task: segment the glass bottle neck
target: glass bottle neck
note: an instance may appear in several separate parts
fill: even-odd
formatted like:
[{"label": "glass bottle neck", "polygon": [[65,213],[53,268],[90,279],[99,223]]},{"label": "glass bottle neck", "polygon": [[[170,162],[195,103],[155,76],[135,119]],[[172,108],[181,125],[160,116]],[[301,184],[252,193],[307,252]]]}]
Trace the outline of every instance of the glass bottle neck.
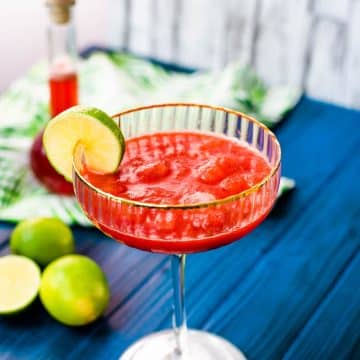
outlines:
[{"label": "glass bottle neck", "polygon": [[[50,77],[54,77],[63,76],[69,74],[76,73],[76,52],[75,29],[74,23],[72,17],[71,8],[70,8],[68,21],[63,23],[54,21],[54,19],[50,16],[50,22],[48,25],[48,50],[49,72]],[[52,10],[50,6],[50,11]]]},{"label": "glass bottle neck", "polygon": [[75,27],[71,15],[71,8],[50,8],[50,22],[48,26],[48,44],[49,66],[49,93],[50,97],[49,101],[51,118],[70,107],[78,104],[78,85],[76,63]]}]

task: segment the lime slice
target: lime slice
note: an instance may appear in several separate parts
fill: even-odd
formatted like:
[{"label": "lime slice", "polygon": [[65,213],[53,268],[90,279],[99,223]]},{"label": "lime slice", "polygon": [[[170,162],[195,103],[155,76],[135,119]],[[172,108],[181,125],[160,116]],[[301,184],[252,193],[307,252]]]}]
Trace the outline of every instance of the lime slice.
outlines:
[{"label": "lime slice", "polygon": [[25,309],[35,300],[40,287],[41,275],[40,270],[36,263],[26,257],[15,255],[8,255],[0,258],[0,315],[13,314]]},{"label": "lime slice", "polygon": [[78,143],[83,146],[86,164],[94,170],[104,173],[111,173],[117,170],[125,150],[125,142],[121,131],[112,118],[102,111],[93,107],[75,106],[63,112],[51,120],[45,129],[43,139],[43,143],[48,159],[57,172],[64,176],[67,180],[72,181],[72,170],[73,154]]}]

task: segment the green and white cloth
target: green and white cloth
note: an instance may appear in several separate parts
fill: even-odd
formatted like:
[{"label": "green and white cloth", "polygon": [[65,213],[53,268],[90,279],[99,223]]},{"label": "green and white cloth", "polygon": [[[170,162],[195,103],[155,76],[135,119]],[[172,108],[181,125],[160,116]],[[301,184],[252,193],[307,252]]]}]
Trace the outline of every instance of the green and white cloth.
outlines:
[{"label": "green and white cloth", "polygon": [[[223,71],[216,73],[205,72],[192,74],[169,73],[162,68],[147,61],[139,59],[127,54],[107,54],[99,52],[82,61],[79,66],[81,103],[101,108],[111,114],[135,105],[173,101],[190,101],[220,105],[242,111],[253,115],[270,127],[276,125],[297,102],[301,93],[296,89],[284,87],[267,88],[251,70],[234,63],[226,67]],[[33,67],[27,75],[14,83],[0,98],[0,220],[17,221],[34,216],[56,216],[69,224],[90,225],[77,204],[75,198],[63,197],[48,193],[32,176],[28,163],[28,153],[34,137],[41,130],[48,120],[48,96],[46,63],[40,63]],[[279,195],[294,187],[294,180],[282,178]]]}]

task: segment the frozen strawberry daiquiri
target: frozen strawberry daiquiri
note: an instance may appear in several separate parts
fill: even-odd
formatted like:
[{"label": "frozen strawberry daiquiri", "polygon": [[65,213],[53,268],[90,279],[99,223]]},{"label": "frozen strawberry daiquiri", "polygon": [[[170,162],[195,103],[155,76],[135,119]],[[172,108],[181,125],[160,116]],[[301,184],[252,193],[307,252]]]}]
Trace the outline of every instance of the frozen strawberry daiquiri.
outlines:
[{"label": "frozen strawberry daiquiri", "polygon": [[250,117],[231,110],[206,105],[188,104],[165,104],[144,107],[125,111],[112,118],[96,108],[75,107],[55,117],[46,128],[44,135],[44,145],[51,164],[67,179],[72,178],[76,197],[84,212],[93,223],[106,234],[127,245],[147,251],[171,254],[171,266],[174,290],[174,329],[157,332],[139,340],[123,353],[120,360],[220,360],[241,360],[245,358],[237,348],[223,338],[204,331],[187,329],[184,302],[184,270],[186,253],[203,251],[225,245],[241,238],[263,221],[274,204],[277,195],[280,177],[280,146],[274,135],[264,126]]},{"label": "frozen strawberry daiquiri", "polygon": [[[82,172],[83,178],[97,188],[109,194],[126,199],[146,203],[169,205],[187,205],[212,202],[240,193],[263,181],[270,173],[271,167],[267,159],[258,151],[252,148],[245,142],[223,136],[197,132],[161,132],[127,139],[125,154],[118,171],[113,174],[100,174],[84,166]],[[176,210],[168,212],[166,216],[157,215],[153,221],[144,222],[142,229],[136,234],[124,234],[121,228],[133,225],[137,220],[131,218],[142,216],[136,211],[124,214],[124,207],[117,210],[118,204],[108,205],[105,199],[98,198],[98,204],[102,209],[104,219],[115,218],[115,226],[99,219],[96,214],[92,219],[100,228],[113,237],[131,246],[150,251],[174,253],[206,250],[223,244],[250,231],[258,222],[259,218],[250,219],[234,233],[234,229],[224,229],[227,216],[242,216],[238,213],[247,209],[230,208],[231,214],[220,209],[205,208],[194,220],[182,225],[182,218],[178,215]],[[264,197],[257,206],[269,209],[272,204],[272,197]],[[89,194],[84,194],[85,200]],[[183,225],[188,228],[185,232]]]},{"label": "frozen strawberry daiquiri", "polygon": [[141,136],[127,140],[125,154],[118,171],[114,174],[100,174],[84,168],[83,177],[95,186],[104,191],[126,199],[159,204],[191,204],[211,201],[224,198],[241,192],[261,181],[269,174],[271,168],[267,160],[257,151],[249,147],[246,143],[206,133],[184,132],[168,132]]}]

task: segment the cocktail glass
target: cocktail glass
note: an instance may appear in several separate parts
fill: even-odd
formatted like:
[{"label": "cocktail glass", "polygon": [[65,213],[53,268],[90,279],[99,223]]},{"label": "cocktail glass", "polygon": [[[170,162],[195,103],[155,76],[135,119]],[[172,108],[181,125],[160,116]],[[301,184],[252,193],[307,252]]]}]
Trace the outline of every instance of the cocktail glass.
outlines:
[{"label": "cocktail glass", "polygon": [[114,116],[126,138],[153,133],[175,131],[207,132],[241,140],[265,156],[272,167],[267,176],[260,182],[246,190],[223,199],[203,203],[171,205],[140,202],[118,197],[103,191],[87,181],[82,175],[85,164],[85,157],[81,146],[78,146],[74,156],[74,186],[76,196],[83,210],[89,218],[102,232],[126,245],[146,251],[170,254],[173,283],[174,304],[173,329],[159,332],[146,336],[135,343],[121,356],[121,360],[140,359],[152,360],[163,359],[210,360],[233,360],[244,359],[243,355],[237,348],[221,337],[202,331],[187,329],[184,295],[185,263],[186,254],[213,249],[230,243],[239,239],[251,231],[264,220],[274,204],[277,195],[280,177],[280,164],[281,152],[279,143],[273,133],[258,121],[242,113],[223,108],[206,105],[182,103],[145,106],[125,111]]}]

